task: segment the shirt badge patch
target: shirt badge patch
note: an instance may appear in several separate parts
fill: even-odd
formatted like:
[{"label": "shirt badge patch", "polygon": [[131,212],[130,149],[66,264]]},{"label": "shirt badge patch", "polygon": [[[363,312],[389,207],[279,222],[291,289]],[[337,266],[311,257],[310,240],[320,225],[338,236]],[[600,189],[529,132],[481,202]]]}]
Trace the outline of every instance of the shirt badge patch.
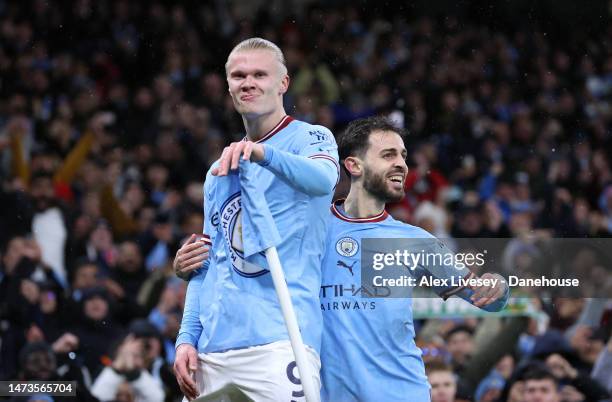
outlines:
[{"label": "shirt badge patch", "polygon": [[337,241],[336,246],[336,251],[341,255],[345,257],[351,257],[357,254],[359,246],[356,240],[350,237],[343,237]]}]

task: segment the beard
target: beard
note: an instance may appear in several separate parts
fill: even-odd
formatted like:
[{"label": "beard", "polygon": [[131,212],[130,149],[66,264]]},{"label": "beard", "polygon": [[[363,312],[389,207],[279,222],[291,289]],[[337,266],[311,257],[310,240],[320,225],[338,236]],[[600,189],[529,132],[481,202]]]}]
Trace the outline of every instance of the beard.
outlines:
[{"label": "beard", "polygon": [[364,174],[364,179],[363,188],[376,199],[385,203],[396,202],[400,201],[404,197],[405,193],[403,189],[398,191],[396,191],[389,187],[386,182],[386,178],[384,174],[373,173],[370,169],[365,169]]}]

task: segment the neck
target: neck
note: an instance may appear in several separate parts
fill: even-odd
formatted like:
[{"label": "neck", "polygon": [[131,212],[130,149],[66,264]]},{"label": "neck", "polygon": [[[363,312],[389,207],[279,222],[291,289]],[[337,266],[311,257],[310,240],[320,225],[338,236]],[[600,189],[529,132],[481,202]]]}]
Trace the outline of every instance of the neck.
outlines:
[{"label": "neck", "polygon": [[246,132],[247,138],[252,141],[257,141],[273,129],[281,120],[286,114],[284,108],[280,107],[271,113],[257,116],[252,118],[246,115],[242,116],[243,121]]},{"label": "neck", "polygon": [[377,199],[370,194],[360,185],[354,182],[351,186],[349,193],[344,202],[344,210],[350,217],[357,218],[366,218],[378,215],[385,209],[385,202]]}]

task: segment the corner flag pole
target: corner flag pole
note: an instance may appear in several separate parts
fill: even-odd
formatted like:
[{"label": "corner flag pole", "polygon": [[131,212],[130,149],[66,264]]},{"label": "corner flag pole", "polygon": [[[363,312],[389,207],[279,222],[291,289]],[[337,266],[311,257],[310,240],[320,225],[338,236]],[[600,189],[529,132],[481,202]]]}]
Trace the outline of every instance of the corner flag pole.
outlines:
[{"label": "corner flag pole", "polygon": [[[245,258],[264,251],[273,282],[276,291],[298,370],[306,402],[319,402],[319,389],[314,385],[313,374],[308,362],[306,349],[302,339],[296,316],[291,300],[286,281],[276,247],[281,242],[281,238],[262,191],[257,188],[255,177],[256,172],[253,170],[252,163],[241,160],[239,166],[239,174],[243,215],[242,216],[242,234],[244,253]],[[298,398],[303,395],[293,395]]]},{"label": "corner flag pole", "polygon": [[299,373],[305,397],[307,402],[318,402],[320,396],[319,391],[315,385],[313,380],[313,376],[308,362],[306,349],[304,345],[295,314],[286,282],[276,248],[273,246],[266,249],[265,253],[269,268],[279,300],[284,320],[286,325]]}]

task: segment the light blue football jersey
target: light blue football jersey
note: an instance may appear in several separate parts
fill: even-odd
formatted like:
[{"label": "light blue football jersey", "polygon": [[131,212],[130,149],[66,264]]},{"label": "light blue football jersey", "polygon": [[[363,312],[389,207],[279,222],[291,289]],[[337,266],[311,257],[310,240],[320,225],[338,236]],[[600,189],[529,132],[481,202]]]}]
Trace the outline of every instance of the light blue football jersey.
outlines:
[{"label": "light blue football jersey", "polygon": [[[342,202],[334,203],[326,242],[328,246],[323,262],[322,282],[320,300],[324,323],[321,353],[322,402],[384,402],[404,401],[425,402],[430,401],[430,389],[425,372],[421,351],[414,342],[415,332],[413,322],[411,298],[398,298],[362,297],[362,291],[375,295],[376,289],[363,289],[361,281],[361,251],[362,238],[396,238],[435,239],[432,235],[422,229],[395,220],[385,212],[372,218],[358,219],[348,217],[343,210]],[[429,269],[437,277],[448,275],[467,277],[472,275],[469,270],[454,267],[439,266]],[[463,292],[460,288],[439,288],[435,291],[444,297]],[[440,248],[441,242],[430,242]]]},{"label": "light blue football jersey", "polygon": [[[277,248],[305,344],[319,351],[322,322],[318,296],[325,235],[333,189],[337,183],[339,171],[337,148],[333,135],[328,129],[285,117],[276,128],[257,142],[265,144],[266,162],[252,165],[256,172],[257,188],[263,192],[271,213],[282,239]],[[210,255],[205,265],[189,282],[183,320],[176,345],[187,342],[197,346],[199,352],[216,352],[265,344],[288,338],[276,293],[263,252],[245,259],[242,244],[241,195],[239,181],[213,176],[209,170],[205,183],[205,224],[204,233],[211,245]],[[308,181],[323,171],[326,185],[321,185],[322,180]]]}]

